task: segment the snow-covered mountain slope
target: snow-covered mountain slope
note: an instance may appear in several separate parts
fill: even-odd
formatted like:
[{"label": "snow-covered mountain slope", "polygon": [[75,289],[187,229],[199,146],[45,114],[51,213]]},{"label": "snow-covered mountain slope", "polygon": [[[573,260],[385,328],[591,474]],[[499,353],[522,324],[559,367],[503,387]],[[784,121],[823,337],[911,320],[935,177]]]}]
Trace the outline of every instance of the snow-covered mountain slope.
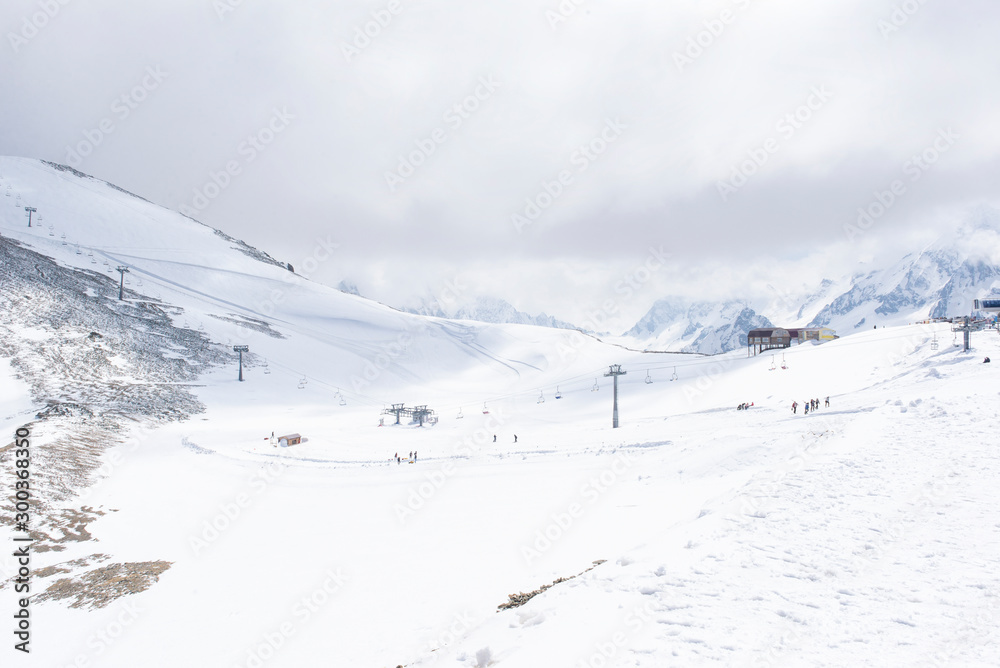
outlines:
[{"label": "snow-covered mountain slope", "polygon": [[[0,372],[0,428],[9,434],[25,423],[32,429],[32,479],[46,499],[32,510],[32,653],[18,660],[30,666],[478,666],[840,665],[992,665],[998,640],[999,456],[991,444],[997,418],[995,366],[980,360],[1000,353],[996,332],[976,333],[973,353],[930,343],[946,337],[947,325],[890,327],[787,351],[787,369],[770,370],[768,357],[642,354],[603,344],[578,332],[526,326],[459,323],[407,314],[310,282],[189,220],[94,181],[27,160],[0,159],[1,180],[44,216],[43,227],[28,230],[22,212],[0,196],[2,348],[13,364]],[[380,418],[383,402],[428,403],[440,419],[423,427]],[[0,558],[0,610],[16,610],[11,581],[19,568],[8,549]],[[13,445],[0,445],[0,489],[13,490]],[[618,388],[620,428],[612,428],[609,364],[623,365]],[[132,267],[124,301],[102,259]],[[789,411],[790,402],[829,396],[832,404],[808,415]],[[231,343],[251,346],[244,382],[239,382]],[[300,432],[303,444],[286,448],[271,446],[270,433]],[[21,535],[4,518],[0,541]],[[80,469],[57,466],[59,459],[82,462]]]},{"label": "snow-covered mountain slope", "polygon": [[[547,360],[529,352],[524,360],[510,357],[524,347],[518,336],[581,340],[572,347],[601,347],[599,343],[574,333],[492,328],[412,315],[303,279],[263,253],[174,212],[170,212],[95,179],[35,161],[6,158],[0,164],[4,190],[13,194],[3,199],[0,233],[67,266],[104,275],[106,295],[114,291],[120,275],[113,269],[120,264],[129,267],[126,287],[130,298],[171,304],[179,310],[173,321],[178,325],[201,329],[221,345],[246,344],[251,347],[250,364],[285,364],[273,375],[293,381],[314,376],[375,406],[392,396],[364,393],[373,383],[371,365],[381,359],[377,386],[390,389],[394,383],[408,384],[416,378],[433,382],[469,371],[489,386],[516,381],[522,371],[545,367]],[[331,347],[320,357],[281,355],[310,339]],[[34,226],[28,229],[23,206],[35,206]]]},{"label": "snow-covered mountain slope", "polygon": [[960,227],[956,235],[940,239],[921,252],[908,255],[890,267],[853,277],[850,288],[832,299],[810,319],[810,324],[831,326],[843,334],[875,326],[894,325],[931,318],[963,316],[971,313],[973,299],[1000,294],[1000,216],[995,211],[983,209],[975,213],[972,219]]},{"label": "snow-covered mountain slope", "polygon": [[842,335],[876,327],[900,325],[932,318],[953,317],[971,314],[973,299],[1000,294],[1000,213],[986,207],[974,212],[956,233],[945,236],[921,251],[909,254],[884,268],[868,268],[863,272],[823,280],[815,287],[799,286],[793,292],[782,286],[770,286],[770,293],[762,298],[746,298],[721,302],[697,302],[675,297],[662,298],[623,336],[635,343],[628,344],[649,349],[675,350],[713,354],[737,349],[746,345],[746,334],[751,328],[775,325],[784,327],[829,326]]},{"label": "snow-covered mountain slope", "polygon": [[518,310],[508,302],[500,298],[479,296],[467,304],[442,305],[439,300],[425,300],[415,307],[406,307],[405,311],[416,314],[459,320],[466,320],[497,324],[520,324],[565,329],[580,329],[574,325],[543,313],[535,316]]},{"label": "snow-covered mountain slope", "polygon": [[749,330],[755,327],[771,326],[771,321],[759,314],[745,301],[728,301],[723,303],[695,302],[678,298],[666,298],[657,301],[642,319],[630,330],[623,335],[637,342],[645,350],[667,350],[713,354],[745,347]]},{"label": "snow-covered mountain slope", "polygon": [[[1000,349],[995,331],[981,336],[977,354],[964,354],[952,346],[934,351],[927,334],[948,329],[940,326],[878,329],[827,344],[792,349],[789,370],[770,371],[762,359],[738,362],[718,379],[719,395],[757,400],[751,411],[710,410],[675,416],[662,429],[672,440],[648,451],[618,450],[630,462],[616,470],[613,455],[593,462],[588,479],[610,481],[599,495],[585,483],[560,504],[549,505],[522,533],[522,558],[550,568],[514,593],[518,607],[487,614],[446,647],[425,647],[407,667],[457,666],[714,666],[995,665],[1000,634],[999,575],[993,567],[1000,544],[999,492],[1000,458],[989,434],[997,418],[995,365],[980,362]],[[793,414],[785,404],[821,393],[819,411]],[[615,522],[632,526],[631,542],[623,538]],[[581,556],[572,566],[559,558],[567,552]],[[585,558],[604,561],[591,570]],[[571,579],[551,585],[557,574]]]}]

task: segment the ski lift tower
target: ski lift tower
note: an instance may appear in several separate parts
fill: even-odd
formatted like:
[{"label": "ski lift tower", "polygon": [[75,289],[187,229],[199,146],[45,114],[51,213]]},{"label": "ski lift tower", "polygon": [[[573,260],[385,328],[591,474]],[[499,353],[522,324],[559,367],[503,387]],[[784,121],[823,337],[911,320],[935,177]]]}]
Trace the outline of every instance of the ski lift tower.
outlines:
[{"label": "ski lift tower", "polygon": [[126,273],[130,273],[128,267],[124,266],[117,266],[116,269],[120,274],[120,279],[119,301],[123,300],[124,274]]},{"label": "ski lift tower", "polygon": [[406,409],[404,404],[392,404],[392,409],[386,409],[382,412],[385,414],[393,414],[395,417],[395,424],[398,425],[400,424],[400,416],[404,413]]},{"label": "ski lift tower", "polygon": [[25,207],[25,211],[27,212],[28,216],[28,226],[30,229],[31,225],[31,217],[32,213],[36,212],[38,210],[34,207]]},{"label": "ski lift tower", "polygon": [[618,409],[618,404],[617,400],[618,396],[618,384],[617,380],[618,376],[626,374],[628,372],[622,370],[620,365],[611,365],[609,368],[609,372],[605,373],[605,377],[613,377],[613,428],[619,428]]},{"label": "ski lift tower", "polygon": [[242,383],[244,379],[243,377],[242,366],[242,354],[249,351],[248,346],[244,345],[238,345],[233,347],[233,350],[239,354],[239,375],[238,380]]},{"label": "ski lift tower", "polygon": [[[990,322],[985,319],[972,320],[969,316],[963,316],[960,322],[953,323],[952,332],[963,332],[964,344],[964,348],[963,352],[968,352],[971,348],[971,333],[975,331],[980,331],[989,328]],[[987,299],[983,300],[974,300],[973,305],[974,310],[990,312],[1000,312],[1000,300],[996,299]]]}]

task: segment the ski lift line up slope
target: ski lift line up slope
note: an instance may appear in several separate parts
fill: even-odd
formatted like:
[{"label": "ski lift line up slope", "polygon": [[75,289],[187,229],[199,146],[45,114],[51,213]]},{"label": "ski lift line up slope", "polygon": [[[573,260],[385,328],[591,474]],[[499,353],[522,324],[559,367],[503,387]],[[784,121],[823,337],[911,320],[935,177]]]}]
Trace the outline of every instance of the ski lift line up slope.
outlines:
[{"label": "ski lift line up slope", "polygon": [[[153,272],[147,269],[138,269],[139,273],[183,291],[207,304],[226,306],[234,310],[257,317],[271,324],[281,324],[285,329],[308,335],[319,340],[335,344],[342,348],[351,350],[361,358],[368,359],[383,352],[384,344],[374,343],[366,343],[364,339],[336,336],[327,331],[303,325],[249,308],[244,305],[222,299],[210,294]],[[511,359],[505,361],[466,337],[455,338],[455,344],[466,346],[471,352],[474,359],[484,358],[500,365],[521,376],[515,364],[524,366],[535,371],[542,371],[537,366]],[[414,327],[403,327],[404,331],[425,330],[430,327],[439,327],[446,335],[451,333],[450,323],[444,322],[421,320],[419,316],[393,310],[399,317],[413,321]],[[206,269],[197,264],[167,260],[148,260],[153,262],[174,264],[199,269]],[[124,256],[116,256],[96,249],[102,256],[121,264],[128,264]],[[220,270],[254,280],[261,280],[260,276],[246,272],[238,272],[230,270]],[[344,321],[367,327],[367,322],[355,318]],[[288,286],[283,280],[282,285]]]},{"label": "ski lift line up slope", "polygon": [[[700,367],[715,368],[727,357],[733,368],[745,367],[750,368],[757,366],[761,360],[745,357],[738,351],[724,355],[674,366],[653,365],[645,368],[652,370],[678,368],[696,369]],[[823,345],[839,348],[868,345],[888,341],[908,339],[918,346],[925,332],[919,331],[907,334],[880,335],[876,341],[851,341],[843,338]],[[572,393],[574,386],[579,385],[579,391],[601,387],[597,380],[592,387],[589,379],[604,373],[604,366],[570,377],[557,377],[548,385],[567,386],[571,388],[568,392]],[[497,403],[514,400],[529,400],[533,395],[533,390],[521,390],[502,394],[492,394],[486,397],[488,403]],[[384,405],[391,402],[362,395],[358,395],[372,405]],[[463,401],[440,406],[441,410],[449,410],[461,409]],[[621,385],[638,385],[641,379],[618,379]],[[822,347],[811,346],[796,353],[798,354],[819,352]],[[639,362],[634,362],[628,366],[640,369],[646,366]],[[673,381],[679,378],[671,377]],[[540,404],[544,401],[535,401]],[[334,386],[324,383],[330,387]]]},{"label": "ski lift line up slope", "polygon": [[[285,333],[301,334],[356,356],[359,365],[372,360],[397,339],[400,332],[411,332],[418,337],[438,331],[450,346],[465,350],[472,366],[492,365],[516,378],[542,373],[541,365],[503,353],[505,346],[496,342],[511,338],[512,328],[455,326],[452,322],[408,314],[310,282],[281,268],[246,256],[206,226],[115,189],[101,182],[21,159],[16,162],[42,184],[30,189],[47,210],[61,215],[72,212],[88,256],[59,257],[58,251],[47,249],[50,254],[71,265],[97,261],[91,253],[104,260],[129,265],[151,285],[182,297],[171,299],[189,311],[196,303],[207,315],[219,309],[263,320]],[[270,359],[276,369],[285,368],[299,374],[304,367],[280,352],[281,345],[262,339],[255,350]],[[254,307],[252,299],[277,287],[299,301],[293,305],[286,302],[272,314]],[[427,379],[420,369],[407,364],[406,356],[394,360],[389,373],[401,382],[412,384]],[[154,248],[151,239],[170,251],[168,258],[109,250],[113,248]],[[307,307],[318,300],[331,302],[329,311],[339,315],[332,320]],[[567,334],[536,329],[528,339],[554,340]],[[20,231],[17,236],[32,245],[45,246],[33,233]],[[426,344],[423,357],[441,356],[441,351]],[[480,331],[496,333],[487,345],[478,340]],[[307,375],[317,381],[328,376],[311,367]],[[329,381],[343,386],[346,379],[341,377]],[[178,258],[178,252],[186,252],[190,258]],[[365,397],[373,404],[382,403],[372,397]],[[219,289],[204,289],[207,282]],[[368,329],[361,335],[356,328]],[[221,327],[213,322],[209,329]]]}]

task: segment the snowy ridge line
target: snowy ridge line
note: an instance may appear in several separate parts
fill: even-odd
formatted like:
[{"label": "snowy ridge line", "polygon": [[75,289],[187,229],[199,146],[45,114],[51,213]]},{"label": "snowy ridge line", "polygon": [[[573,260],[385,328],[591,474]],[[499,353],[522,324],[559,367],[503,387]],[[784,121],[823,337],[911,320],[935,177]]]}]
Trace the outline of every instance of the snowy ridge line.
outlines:
[{"label": "snowy ridge line", "polygon": [[[68,172],[82,181],[91,181],[103,184],[108,187],[154,206],[149,200],[116,185],[85,173],[67,165],[44,160],[37,161],[56,170],[61,178],[68,180],[63,173]],[[10,159],[17,160],[27,164],[34,162],[32,159],[9,156]],[[79,184],[75,180],[73,184]]]}]

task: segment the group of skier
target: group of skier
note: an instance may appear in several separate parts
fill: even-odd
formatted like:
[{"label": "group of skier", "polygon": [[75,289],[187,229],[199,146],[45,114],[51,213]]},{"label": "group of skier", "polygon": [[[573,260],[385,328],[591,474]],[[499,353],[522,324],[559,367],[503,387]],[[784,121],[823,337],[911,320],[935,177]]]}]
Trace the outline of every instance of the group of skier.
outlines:
[{"label": "group of skier", "polygon": [[[408,458],[408,462],[412,463],[417,460],[417,451],[411,451]],[[399,465],[403,459],[403,458],[399,456],[398,451],[394,456]]]},{"label": "group of skier", "polygon": [[[815,412],[820,406],[820,400],[817,398],[808,400],[803,404],[804,412],[807,415],[811,410]],[[797,413],[798,403],[797,401],[793,401],[791,407],[793,414]],[[830,407],[830,400],[828,395],[825,399],[825,407]]]},{"label": "group of skier", "polygon": [[753,402],[746,402],[739,405],[738,404],[737,410],[747,410],[755,405],[754,404]]}]

